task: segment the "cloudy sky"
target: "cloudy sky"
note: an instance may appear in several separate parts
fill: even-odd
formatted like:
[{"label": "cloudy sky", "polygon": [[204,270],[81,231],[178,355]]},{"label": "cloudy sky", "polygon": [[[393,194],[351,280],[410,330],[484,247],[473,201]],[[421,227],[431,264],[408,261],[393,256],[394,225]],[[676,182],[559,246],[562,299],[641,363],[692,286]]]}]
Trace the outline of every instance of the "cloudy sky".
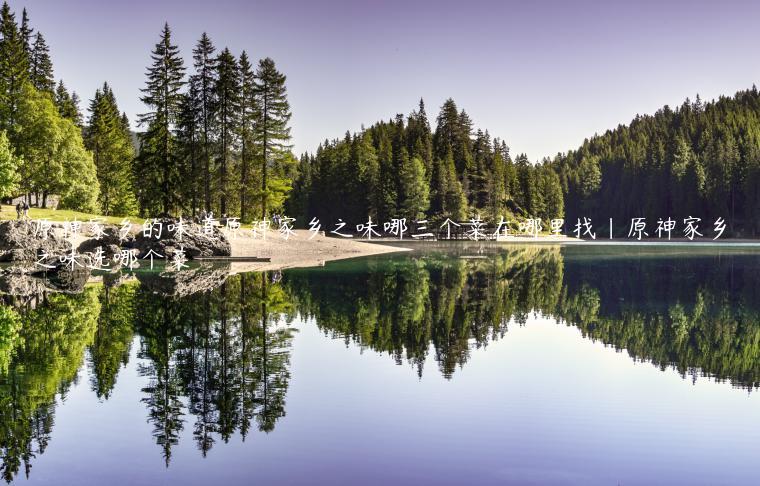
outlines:
[{"label": "cloudy sky", "polygon": [[296,152],[315,149],[319,142],[414,109],[420,97],[425,99],[432,124],[442,102],[450,96],[471,115],[475,124],[506,140],[514,153],[525,152],[534,160],[579,146],[584,138],[629,120],[638,113],[651,113],[664,104],[676,105],[698,93],[706,99],[748,88],[760,80],[760,2],[742,1],[519,1],[303,1],[148,1],[112,2],[100,1],[12,0],[19,21],[21,8],[27,6],[33,27],[43,32],[51,48],[56,75],[87,101],[102,82],[107,80],[130,118],[143,111],[139,98],[150,53],[165,20],[169,22],[187,65],[191,64],[191,50],[202,31],[208,32],[218,49],[227,45],[236,55],[245,49],[251,58],[272,57],[286,77],[293,114],[292,125]]}]

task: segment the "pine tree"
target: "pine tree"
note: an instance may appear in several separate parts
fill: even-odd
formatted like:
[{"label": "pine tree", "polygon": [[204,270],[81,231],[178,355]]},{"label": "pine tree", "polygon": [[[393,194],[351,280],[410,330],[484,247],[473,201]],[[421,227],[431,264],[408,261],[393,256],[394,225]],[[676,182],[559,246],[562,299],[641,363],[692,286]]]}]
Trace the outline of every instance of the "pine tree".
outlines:
[{"label": "pine tree", "polygon": [[397,205],[398,197],[396,180],[398,175],[393,156],[393,146],[391,140],[389,140],[387,133],[381,131],[378,143],[377,153],[378,165],[378,191],[377,189],[378,201],[376,202],[377,212],[377,219],[380,221],[387,221],[392,218],[397,217]]},{"label": "pine tree", "polygon": [[430,187],[430,215],[436,218],[444,214],[446,205],[447,182],[446,175],[446,169],[442,160],[438,158],[435,158],[432,165]]},{"label": "pine tree", "polygon": [[433,143],[430,125],[427,116],[423,99],[420,99],[418,109],[409,116],[407,124],[407,151],[414,157],[419,157],[423,162],[426,174],[426,178],[429,182],[432,174],[433,152]]},{"label": "pine tree", "polygon": [[184,175],[181,190],[181,205],[183,210],[188,209],[186,204],[190,204],[189,213],[195,218],[199,209],[200,183],[202,179],[202,172],[200,168],[200,147],[199,140],[197,98],[194,84],[189,84],[188,91],[182,98],[180,116],[177,125],[177,133],[178,143],[181,148],[181,170]]},{"label": "pine tree", "polygon": [[494,148],[492,158],[492,167],[491,174],[486,183],[486,203],[485,205],[488,209],[491,217],[498,221],[500,217],[506,216],[503,212],[507,198],[506,183],[506,165],[502,153],[498,144],[498,140],[494,140]]},{"label": "pine tree", "polygon": [[38,90],[53,93],[55,87],[55,83],[53,75],[53,68],[49,53],[49,49],[42,34],[38,32],[36,35],[31,54],[30,69],[30,79],[32,83]]},{"label": "pine tree", "polygon": [[442,164],[445,183],[446,193],[443,211],[443,216],[449,218],[456,220],[460,220],[466,217],[467,211],[467,202],[466,195],[457,176],[452,150],[449,150]]},{"label": "pine tree", "polygon": [[550,167],[547,160],[539,167],[541,184],[539,189],[543,202],[542,207],[538,215],[548,224],[551,219],[563,218],[564,214],[564,202],[562,189],[559,177]]},{"label": "pine tree", "polygon": [[82,126],[82,116],[79,107],[79,99],[77,93],[69,94],[62,80],[60,80],[55,91],[55,103],[61,116],[71,121],[78,126]]},{"label": "pine tree", "polygon": [[267,58],[260,61],[257,69],[255,87],[257,110],[257,122],[254,136],[261,169],[261,218],[267,217],[268,202],[273,196],[270,192],[269,167],[275,165],[278,160],[288,155],[291,147],[288,143],[291,139],[290,130],[288,124],[291,116],[290,107],[288,102],[285,83],[286,79],[285,75],[278,72],[272,59]]},{"label": "pine tree", "polygon": [[0,11],[0,34],[2,38],[0,42],[0,129],[5,129],[11,142],[15,140],[17,128],[15,124],[16,114],[22,93],[24,84],[28,79],[28,57],[24,49],[24,43],[15,19],[15,15],[11,10],[7,2],[4,2]]},{"label": "pine tree", "polygon": [[138,183],[154,190],[144,189],[140,192],[141,210],[146,211],[156,210],[160,207],[165,214],[171,213],[176,201],[178,178],[178,154],[175,145],[174,125],[178,120],[181,112],[182,98],[181,89],[183,85],[184,69],[178,47],[171,42],[171,32],[169,26],[165,24],[159,41],[156,45],[151,56],[153,63],[148,69],[146,87],[142,89],[143,95],[140,100],[149,107],[149,111],[139,116],[140,125],[147,124],[147,130],[142,137],[141,151],[137,166]]},{"label": "pine tree", "polygon": [[32,49],[32,39],[33,29],[31,28],[29,19],[26,8],[22,8],[22,20],[20,28],[20,33],[23,45],[24,51],[27,55],[27,59],[31,59]]},{"label": "pine tree", "polygon": [[189,78],[196,101],[194,104],[198,118],[197,125],[200,132],[199,143],[201,147],[201,153],[203,172],[204,204],[206,211],[210,211],[212,202],[212,190],[211,186],[212,174],[211,167],[212,141],[212,107],[214,103],[214,96],[213,89],[216,82],[216,56],[214,56],[215,49],[211,40],[204,31],[193,52],[193,56],[195,73]]},{"label": "pine tree", "polygon": [[114,214],[123,215],[133,214],[137,208],[134,193],[131,168],[134,152],[129,131],[119,112],[114,95],[108,84],[104,83],[102,89],[97,90],[89,108],[90,115],[86,132],[85,142],[88,149],[92,152],[100,188],[99,202],[102,213],[106,215]]},{"label": "pine tree", "polygon": [[378,191],[379,173],[380,169],[377,154],[373,142],[373,135],[369,132],[365,131],[355,139],[352,152],[352,158],[356,158],[356,164],[358,168],[358,178],[354,174],[349,176],[350,180],[356,180],[351,200],[357,201],[357,212],[352,217],[371,215],[377,216],[379,210],[378,205],[378,200],[379,196]]},{"label": "pine tree", "polygon": [[401,166],[399,175],[400,187],[400,208],[401,216],[406,218],[410,221],[414,221],[420,219],[424,219],[425,214],[429,206],[429,188],[425,176],[425,168],[422,160],[418,157],[414,157]]},{"label": "pine tree", "polygon": [[219,138],[218,142],[219,152],[219,182],[220,212],[223,215],[228,213],[227,199],[228,195],[228,171],[231,160],[230,152],[234,141],[234,137],[238,128],[240,76],[236,59],[226,47],[218,57],[216,63],[217,74],[214,89],[214,114]]},{"label": "pine tree", "polygon": [[[240,94],[239,107],[240,111],[239,126],[240,150],[240,215],[241,221],[248,222],[248,209],[250,189],[249,185],[251,181],[250,173],[254,146],[253,134],[255,129],[256,117],[255,76],[250,60],[244,50],[239,58],[240,80]],[[301,168],[307,162],[302,159]]]}]

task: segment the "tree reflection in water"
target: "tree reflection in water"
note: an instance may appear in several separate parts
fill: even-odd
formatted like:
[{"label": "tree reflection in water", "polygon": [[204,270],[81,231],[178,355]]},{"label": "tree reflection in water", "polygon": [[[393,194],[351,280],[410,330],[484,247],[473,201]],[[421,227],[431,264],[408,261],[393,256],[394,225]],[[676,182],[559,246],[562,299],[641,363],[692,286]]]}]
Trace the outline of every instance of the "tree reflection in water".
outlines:
[{"label": "tree reflection in water", "polygon": [[257,273],[228,276],[227,269],[200,268],[180,278],[147,273],[117,286],[93,284],[77,295],[44,294],[5,297],[0,310],[0,449],[3,477],[9,482],[23,469],[28,475],[34,457],[43,452],[51,437],[56,403],[77,380],[82,363],[87,362],[92,390],[100,400],[108,400],[118,383],[119,372],[128,362],[131,346],[138,342],[139,370],[145,381],[140,397],[167,466],[185,428],[190,432],[204,457],[218,440],[226,442],[239,433],[243,441],[254,430],[270,433],[285,414],[285,399],[290,378],[290,356],[295,320],[313,318],[325,335],[391,356],[396,363],[409,362],[420,376],[429,357],[449,380],[469,359],[471,351],[506,336],[510,325],[522,325],[536,312],[578,328],[584,336],[625,351],[635,360],[650,361],[661,368],[674,367],[684,376],[707,375],[750,390],[760,385],[759,257],[750,254],[706,252],[686,257],[668,253],[549,247],[548,246],[505,247],[477,259],[464,259],[448,251],[336,262],[324,268],[289,270],[283,274]]}]

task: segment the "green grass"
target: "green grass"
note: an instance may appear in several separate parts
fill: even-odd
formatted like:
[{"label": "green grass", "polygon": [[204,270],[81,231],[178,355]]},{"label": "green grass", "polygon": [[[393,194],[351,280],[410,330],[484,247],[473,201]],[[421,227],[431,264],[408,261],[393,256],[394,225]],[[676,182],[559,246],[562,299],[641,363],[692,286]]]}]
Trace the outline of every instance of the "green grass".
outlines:
[{"label": "green grass", "polygon": [[[118,216],[106,216],[69,210],[44,209],[38,208],[30,208],[29,213],[29,218],[33,220],[45,219],[60,222],[78,220],[84,222],[94,219],[100,219],[108,223],[116,224],[120,224],[124,217]],[[17,219],[15,206],[7,205],[0,205],[0,220],[13,220]],[[134,223],[140,223],[144,220],[135,216],[126,218]]]}]

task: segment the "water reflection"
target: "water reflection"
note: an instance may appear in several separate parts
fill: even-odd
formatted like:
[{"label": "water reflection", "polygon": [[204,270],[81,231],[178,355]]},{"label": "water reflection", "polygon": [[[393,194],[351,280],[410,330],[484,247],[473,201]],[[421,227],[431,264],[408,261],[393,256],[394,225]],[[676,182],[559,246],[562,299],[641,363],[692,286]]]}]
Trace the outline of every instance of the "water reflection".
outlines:
[{"label": "water reflection", "polygon": [[759,256],[740,252],[631,250],[545,247],[468,248],[460,246],[405,255],[333,263],[324,268],[289,270],[283,274],[261,273],[229,276],[227,267],[203,266],[186,273],[145,272],[132,276],[109,276],[75,294],[50,293],[45,286],[23,295],[6,295],[0,310],[0,451],[3,477],[10,483],[21,471],[28,475],[34,458],[45,451],[53,432],[56,405],[76,380],[83,362],[90,368],[90,387],[100,400],[107,401],[118,386],[119,374],[129,360],[131,347],[137,343],[143,387],[140,398],[156,444],[168,467],[183,431],[190,429],[198,451],[205,457],[218,441],[228,442],[237,433],[243,440],[254,431],[271,433],[286,411],[286,397],[290,379],[290,355],[296,319],[312,319],[322,332],[347,344],[387,354],[397,363],[408,362],[421,377],[429,354],[449,380],[468,361],[471,351],[508,336],[509,326],[523,325],[530,314],[539,313],[580,329],[584,336],[624,350],[635,360],[647,361],[694,378],[704,374],[750,390],[760,385]]},{"label": "water reflection", "polygon": [[289,381],[289,350],[294,330],[278,318],[293,309],[284,288],[270,283],[270,274],[237,275],[226,280],[217,288],[177,297],[155,292],[155,286],[146,283],[151,277],[126,282],[116,287],[101,285],[88,286],[80,295],[44,294],[19,306],[7,305],[0,307],[0,374],[0,439],[3,477],[10,483],[22,466],[28,476],[33,458],[44,451],[50,437],[57,397],[63,398],[74,380],[86,354],[91,373],[91,389],[103,400],[107,400],[117,384],[118,373],[127,362],[134,334],[139,336],[140,373],[147,379],[140,399],[145,405],[155,440],[168,464],[183,427],[192,427],[198,449],[205,455],[217,439],[227,441],[238,430],[244,439],[252,428],[269,433],[285,412],[285,397]]}]

